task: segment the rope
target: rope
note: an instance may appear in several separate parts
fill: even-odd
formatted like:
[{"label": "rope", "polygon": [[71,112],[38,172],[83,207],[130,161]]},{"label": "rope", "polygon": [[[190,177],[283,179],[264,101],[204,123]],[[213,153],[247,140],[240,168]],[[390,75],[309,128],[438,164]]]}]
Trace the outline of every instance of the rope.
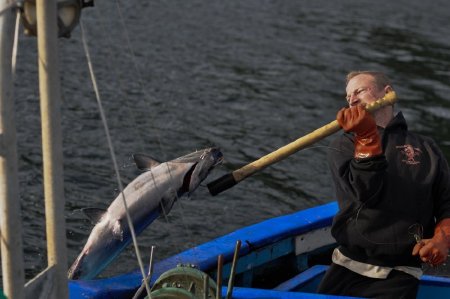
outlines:
[{"label": "rope", "polygon": [[84,26],[82,21],[80,21],[80,24],[82,41],[88,64],[91,78],[99,109],[107,140],[109,149],[115,172],[117,181],[121,195],[122,201],[125,208],[126,215],[135,250],[136,256],[138,260],[139,266],[143,280],[145,284],[146,290],[148,294],[150,299],[151,299],[150,288],[147,280],[142,261],[141,255],[139,250],[136,236],[133,224],[130,217],[124,193],[123,192],[124,188],[121,179],[113,145],[112,143],[106,118],[103,108],[101,99],[95,75],[93,69],[93,65],[90,56],[89,51],[84,32],[85,32]]},{"label": "rope", "polygon": [[[124,35],[125,33],[127,47],[130,54],[135,71],[137,75],[137,81],[143,93],[146,100],[144,103],[149,103],[151,98],[144,88],[142,77],[141,73],[140,73],[136,59],[135,51],[133,49],[125,21],[120,4],[120,0],[116,0],[116,4],[119,15],[120,22],[121,22],[124,29]],[[179,214],[183,226],[186,231],[189,238],[192,239],[193,235],[186,223],[186,220],[183,212],[184,208],[182,202],[178,200],[178,196],[176,199],[181,210]],[[160,149],[163,154],[165,152],[163,148],[160,136],[157,134],[157,138]],[[162,210],[163,216],[166,222],[169,223],[169,219],[168,219],[166,211]],[[168,168],[169,175],[171,180],[173,181],[173,178],[170,169]],[[180,252],[181,248],[177,245]],[[168,158],[164,157],[164,161]]]},{"label": "rope", "polygon": [[[119,0],[116,0],[116,5],[119,16],[120,21],[124,30],[124,36],[125,34],[127,48],[130,54],[135,73],[137,74],[137,81],[140,88],[143,93],[146,100],[144,102],[147,106],[151,99],[151,97],[146,91],[143,84],[142,75],[138,68],[138,64],[136,58],[135,52],[133,49],[126,24],[123,15],[122,10],[120,6]],[[164,155],[165,152],[162,144],[160,135],[156,133],[156,137],[162,154]],[[165,161],[168,158],[164,156],[162,157]],[[149,108],[148,111],[152,111]]]}]

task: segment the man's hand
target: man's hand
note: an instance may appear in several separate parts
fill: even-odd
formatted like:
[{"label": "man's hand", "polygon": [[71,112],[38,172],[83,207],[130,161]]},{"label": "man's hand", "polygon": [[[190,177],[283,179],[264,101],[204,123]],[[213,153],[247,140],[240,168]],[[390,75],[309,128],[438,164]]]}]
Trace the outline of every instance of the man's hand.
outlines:
[{"label": "man's hand", "polygon": [[362,105],[358,105],[350,108],[344,108],[339,111],[336,118],[340,126],[347,132],[353,132],[355,135],[355,158],[366,158],[382,154],[381,141],[374,118],[368,113]]},{"label": "man's hand", "polygon": [[419,255],[420,259],[425,263],[427,263],[433,266],[437,266],[443,264],[447,259],[448,254],[448,250],[446,246],[441,242],[437,242],[433,239],[425,239],[415,245],[413,250],[412,255]]},{"label": "man's hand", "polygon": [[443,264],[447,259],[449,251],[449,247],[450,243],[449,241],[450,225],[450,219],[448,218],[439,222],[436,227],[434,236],[430,239],[424,239],[417,243],[414,247],[412,253],[414,256],[418,255],[422,261],[429,264],[433,266],[437,266]]}]

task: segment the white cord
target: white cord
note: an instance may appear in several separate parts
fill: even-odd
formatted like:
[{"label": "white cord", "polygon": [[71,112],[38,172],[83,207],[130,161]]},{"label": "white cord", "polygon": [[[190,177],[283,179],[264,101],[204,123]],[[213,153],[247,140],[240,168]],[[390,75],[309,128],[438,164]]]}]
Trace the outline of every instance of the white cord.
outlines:
[{"label": "white cord", "polygon": [[16,18],[16,22],[15,29],[13,45],[12,54],[12,75],[13,83],[15,79],[16,69],[17,58],[18,48],[19,31],[20,25],[20,9],[17,8]]}]

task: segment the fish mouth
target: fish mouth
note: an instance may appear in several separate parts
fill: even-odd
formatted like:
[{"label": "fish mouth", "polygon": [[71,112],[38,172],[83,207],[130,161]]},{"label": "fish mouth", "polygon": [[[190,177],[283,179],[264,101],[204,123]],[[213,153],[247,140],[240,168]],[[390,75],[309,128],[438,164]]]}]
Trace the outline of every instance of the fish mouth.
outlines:
[{"label": "fish mouth", "polygon": [[222,153],[218,147],[214,147],[204,150],[198,158],[199,160],[195,163],[191,167],[184,177],[182,190],[185,192],[192,193],[198,186],[208,175],[211,170],[216,166],[222,162],[224,158]]},{"label": "fish mouth", "polygon": [[182,187],[180,188],[181,192],[189,192],[189,189],[192,176],[196,167],[198,163],[195,163],[189,170],[184,177]]}]

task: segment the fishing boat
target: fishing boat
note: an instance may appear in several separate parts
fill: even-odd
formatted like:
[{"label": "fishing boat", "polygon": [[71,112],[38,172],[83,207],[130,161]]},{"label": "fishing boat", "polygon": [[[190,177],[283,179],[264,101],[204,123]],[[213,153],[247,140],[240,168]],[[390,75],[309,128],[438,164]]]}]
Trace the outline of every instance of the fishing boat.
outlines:
[{"label": "fishing boat", "polygon": [[[290,214],[274,218],[243,228],[160,261],[154,264],[150,282],[153,298],[215,298],[217,286],[222,297],[230,293],[228,298],[241,299],[263,298],[268,299],[307,298],[344,298],[340,296],[327,296],[316,293],[317,288],[331,260],[331,253],[336,245],[330,231],[332,219],[338,209],[336,201]],[[109,278],[86,281],[69,281],[70,298],[132,298],[141,286],[142,277],[139,271],[135,271]],[[450,298],[450,278],[428,275],[422,275],[417,298]],[[180,289],[191,293],[192,297],[183,297],[186,292],[180,294]],[[204,277],[208,277],[208,288],[204,287]],[[219,256],[223,257],[223,268],[221,269]],[[205,297],[205,288],[210,293]],[[219,277],[224,282],[223,287]],[[230,280],[234,284],[227,284]]]}]

